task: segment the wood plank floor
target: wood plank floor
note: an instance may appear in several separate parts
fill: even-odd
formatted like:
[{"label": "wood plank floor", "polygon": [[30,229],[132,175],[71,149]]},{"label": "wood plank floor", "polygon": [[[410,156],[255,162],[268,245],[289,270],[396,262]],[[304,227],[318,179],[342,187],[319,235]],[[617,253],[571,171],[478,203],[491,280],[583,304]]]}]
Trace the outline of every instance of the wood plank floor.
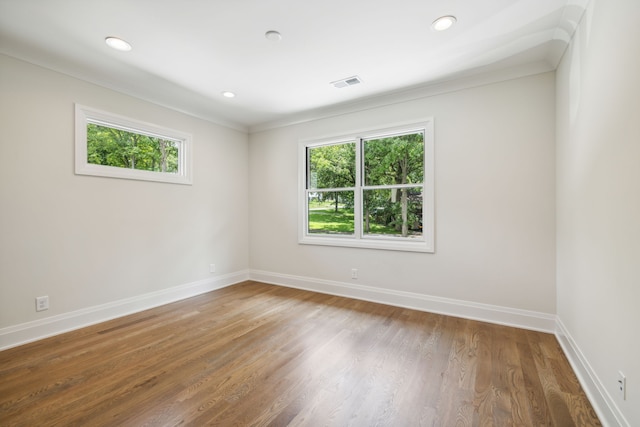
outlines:
[{"label": "wood plank floor", "polygon": [[252,282],[246,282],[225,289],[0,352],[0,426],[172,426],[176,425],[257,426],[594,426],[601,425],[553,335]]}]

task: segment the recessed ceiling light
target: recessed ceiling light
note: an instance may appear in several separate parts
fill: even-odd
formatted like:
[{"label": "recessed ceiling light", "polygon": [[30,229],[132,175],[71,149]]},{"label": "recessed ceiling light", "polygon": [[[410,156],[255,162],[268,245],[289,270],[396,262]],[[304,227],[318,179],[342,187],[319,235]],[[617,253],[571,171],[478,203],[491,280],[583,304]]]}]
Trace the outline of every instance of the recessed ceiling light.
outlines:
[{"label": "recessed ceiling light", "polygon": [[105,38],[105,43],[110,47],[116,50],[121,51],[130,51],[133,47],[126,41],[117,37],[113,37],[111,36]]},{"label": "recessed ceiling light", "polygon": [[456,22],[457,21],[455,17],[450,15],[448,16],[443,16],[435,20],[432,24],[432,28],[436,31],[443,31],[448,29],[453,26]]},{"label": "recessed ceiling light", "polygon": [[265,32],[265,38],[266,38],[271,41],[280,41],[282,38],[282,36],[278,31],[272,30]]},{"label": "recessed ceiling light", "polygon": [[234,98],[236,96],[235,93],[228,91],[224,91],[223,93],[222,91],[222,96],[226,97],[227,98]]}]

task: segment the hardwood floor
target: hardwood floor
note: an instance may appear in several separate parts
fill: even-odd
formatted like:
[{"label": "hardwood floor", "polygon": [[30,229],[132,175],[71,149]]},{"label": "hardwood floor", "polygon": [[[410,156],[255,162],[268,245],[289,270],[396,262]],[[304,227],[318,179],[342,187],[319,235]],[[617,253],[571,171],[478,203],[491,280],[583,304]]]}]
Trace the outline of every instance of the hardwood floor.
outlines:
[{"label": "hardwood floor", "polygon": [[221,290],[0,352],[0,426],[172,426],[176,425],[259,426],[594,426],[601,425],[553,335],[252,282],[247,282]]}]

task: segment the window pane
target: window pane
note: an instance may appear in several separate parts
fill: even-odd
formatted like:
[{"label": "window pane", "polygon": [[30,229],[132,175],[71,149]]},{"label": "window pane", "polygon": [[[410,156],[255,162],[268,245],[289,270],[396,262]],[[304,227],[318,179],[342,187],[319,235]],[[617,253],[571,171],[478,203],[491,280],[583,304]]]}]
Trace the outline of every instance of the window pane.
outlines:
[{"label": "window pane", "polygon": [[413,238],[422,237],[422,187],[402,188],[371,190],[363,190],[363,235],[368,236],[389,236]]},{"label": "window pane", "polygon": [[87,123],[87,163],[92,164],[156,172],[173,173],[179,173],[179,142],[145,135],[91,123]]},{"label": "window pane", "polygon": [[408,184],[423,183],[424,159],[424,136],[421,132],[382,138],[363,140],[364,164],[364,178],[366,186]]},{"label": "window pane", "polygon": [[308,192],[308,232],[316,234],[337,234],[354,235],[354,211],[353,207],[354,191],[340,191],[338,192]]},{"label": "window pane", "polygon": [[307,188],[312,189],[332,188],[355,187],[355,142],[350,143],[338,144],[315,147],[309,147],[307,153],[309,177],[308,177]]}]

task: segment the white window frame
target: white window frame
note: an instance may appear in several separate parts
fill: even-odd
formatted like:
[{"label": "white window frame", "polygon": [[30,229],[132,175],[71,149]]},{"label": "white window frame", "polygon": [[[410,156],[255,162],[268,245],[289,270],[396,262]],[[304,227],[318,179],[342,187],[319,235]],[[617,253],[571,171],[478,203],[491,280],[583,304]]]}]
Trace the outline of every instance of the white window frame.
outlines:
[{"label": "white window frame", "polygon": [[[79,175],[86,175],[148,181],[192,185],[192,136],[187,133],[88,107],[75,103],[75,173]],[[178,142],[178,173],[149,171],[94,164],[88,162],[87,153],[87,125],[91,123],[157,138]]]},{"label": "white window frame", "polygon": [[[319,139],[301,140],[298,144],[298,185],[299,203],[298,240],[299,244],[334,246],[433,253],[435,252],[435,190],[434,133],[433,118],[428,118],[423,121],[389,126],[384,128],[355,132],[338,136]],[[422,187],[423,204],[422,215],[422,238],[409,239],[405,237],[371,236],[365,236],[362,231],[362,195],[364,190],[370,188],[363,185],[361,150],[362,140],[412,132],[417,131],[424,132],[424,177]],[[314,234],[308,232],[308,192],[313,192],[313,189],[307,189],[307,149],[320,146],[353,142],[356,141],[356,169],[357,181],[354,187],[347,187],[336,190],[347,191],[354,190],[354,223],[355,229],[353,235],[342,235]]]}]

